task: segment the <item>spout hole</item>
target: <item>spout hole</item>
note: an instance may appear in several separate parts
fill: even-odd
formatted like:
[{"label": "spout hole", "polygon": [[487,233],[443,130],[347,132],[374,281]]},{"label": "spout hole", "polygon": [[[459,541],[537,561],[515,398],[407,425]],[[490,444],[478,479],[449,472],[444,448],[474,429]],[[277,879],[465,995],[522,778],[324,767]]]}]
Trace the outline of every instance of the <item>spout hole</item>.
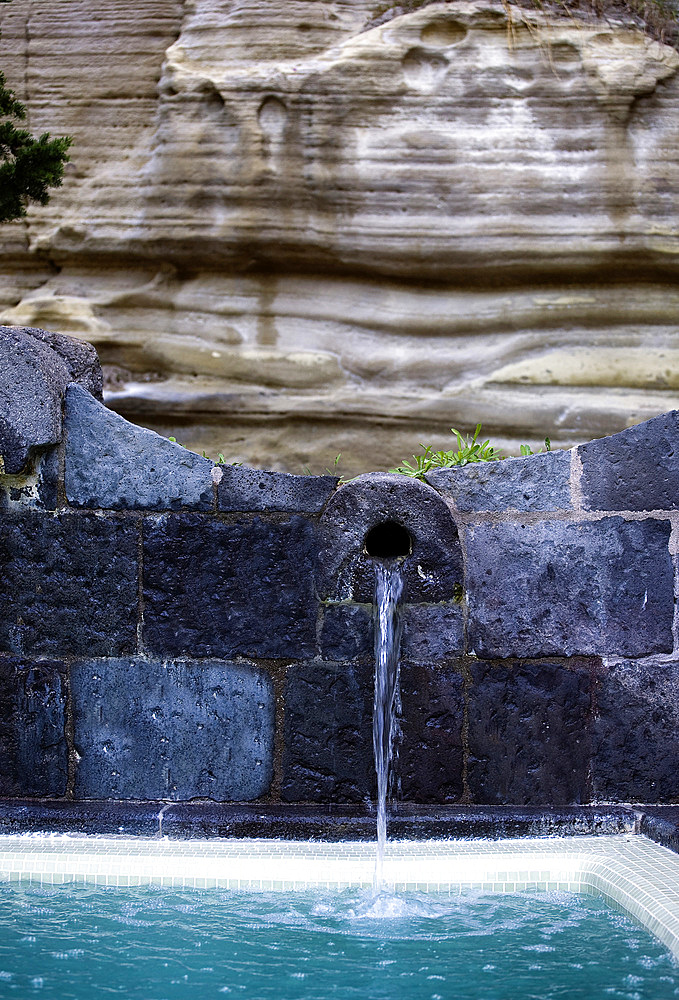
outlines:
[{"label": "spout hole", "polygon": [[364,543],[364,551],[369,556],[377,558],[395,558],[409,555],[412,550],[412,537],[404,526],[395,521],[389,520],[376,525],[368,531]]}]

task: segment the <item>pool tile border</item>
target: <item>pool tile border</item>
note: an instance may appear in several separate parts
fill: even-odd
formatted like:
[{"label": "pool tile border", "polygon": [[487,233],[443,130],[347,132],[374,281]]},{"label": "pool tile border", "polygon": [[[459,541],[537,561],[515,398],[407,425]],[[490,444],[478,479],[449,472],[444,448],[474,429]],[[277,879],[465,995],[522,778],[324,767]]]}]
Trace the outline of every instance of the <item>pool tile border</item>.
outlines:
[{"label": "pool tile border", "polygon": [[[373,883],[375,848],[373,842],[310,842],[263,839],[195,840],[62,834],[0,835],[0,883],[75,884],[133,887],[148,885],[185,888],[274,891],[368,887]],[[461,840],[389,841],[384,858],[385,884],[402,891],[461,893],[467,891],[502,893],[522,891],[563,891],[600,896],[656,935],[679,962],[679,855],[642,835],[621,834],[592,837],[528,838],[501,841]]]}]

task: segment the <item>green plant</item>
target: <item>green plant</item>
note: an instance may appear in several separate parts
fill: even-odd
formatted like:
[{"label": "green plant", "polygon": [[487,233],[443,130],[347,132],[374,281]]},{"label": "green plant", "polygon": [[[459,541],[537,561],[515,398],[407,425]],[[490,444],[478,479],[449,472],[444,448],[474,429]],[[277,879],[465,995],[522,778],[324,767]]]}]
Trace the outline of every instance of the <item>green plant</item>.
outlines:
[{"label": "green plant", "polygon": [[337,467],[341,458],[341,452],[336,455],[333,464],[333,469],[326,468],[326,472],[331,475],[334,475],[337,470]]},{"label": "green plant", "polygon": [[472,437],[465,438],[454,428],[450,428],[457,440],[457,450],[444,450],[436,451],[430,446],[420,445],[424,450],[422,454],[413,456],[414,464],[404,460],[400,466],[389,471],[422,480],[427,473],[436,469],[453,467],[476,463],[497,461],[503,458],[499,451],[491,445],[489,440],[483,441],[478,440],[482,425],[478,423]]},{"label": "green plant", "polygon": [[67,136],[52,138],[48,132],[35,139],[27,129],[17,128],[14,122],[26,120],[26,108],[5,85],[5,75],[0,71],[0,224],[25,217],[28,203],[33,201],[45,206],[49,200],[48,188],[60,186],[63,178],[64,164],[69,160],[68,151],[73,139]]},{"label": "green plant", "polygon": [[[325,474],[338,478],[338,485],[342,485],[353,480],[347,478],[339,472],[338,466],[342,455],[341,451],[335,457],[332,468],[325,466]],[[316,475],[308,465],[304,467],[304,474],[310,476]]]},{"label": "green plant", "polygon": [[[527,457],[535,454],[539,454],[543,452],[543,448],[539,448],[537,452],[534,452],[529,445],[520,445],[520,453],[522,457]],[[551,441],[549,437],[545,437],[544,441],[545,445],[544,452],[551,452]]]},{"label": "green plant", "polygon": [[[223,453],[218,453],[217,458],[213,460],[203,449],[202,453],[202,457],[207,459],[217,465],[222,465],[241,466],[243,462],[227,462]],[[178,444],[181,447],[187,447],[182,444],[173,436],[169,436],[168,439],[170,442]]]},{"label": "green plant", "polygon": [[343,475],[339,473],[338,467],[341,457],[342,453],[340,451],[335,458],[333,463],[333,467],[331,468],[326,467],[326,474],[333,476],[339,476],[339,485],[343,484],[350,481]]},{"label": "green plant", "polygon": [[[412,478],[423,479],[427,473],[440,468],[447,468],[476,463],[484,463],[502,460],[506,458],[488,441],[478,441],[482,425],[478,423],[472,437],[465,438],[454,428],[450,429],[457,439],[457,450],[443,451],[434,451],[432,447],[421,445],[424,450],[422,454],[413,456],[414,464],[406,461],[390,471],[408,476]],[[551,451],[551,439],[545,436],[544,447],[535,452],[526,444],[520,445],[520,455],[524,457]]]}]

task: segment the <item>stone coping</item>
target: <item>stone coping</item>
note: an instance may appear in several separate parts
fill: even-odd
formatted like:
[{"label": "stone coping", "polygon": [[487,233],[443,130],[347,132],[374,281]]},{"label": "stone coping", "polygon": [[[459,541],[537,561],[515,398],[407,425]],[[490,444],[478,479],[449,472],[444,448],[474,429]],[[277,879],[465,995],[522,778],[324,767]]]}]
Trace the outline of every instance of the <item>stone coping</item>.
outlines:
[{"label": "stone coping", "polygon": [[[332,841],[373,840],[375,833],[375,814],[372,805],[312,804],[187,802],[91,800],[77,801],[0,798],[0,834],[42,832],[152,836],[162,833],[166,838],[271,838]],[[481,838],[494,840],[523,837],[545,837],[640,833],[679,854],[679,805],[591,805],[558,807],[524,806],[423,805],[417,802],[391,803],[388,820],[390,837],[402,839],[453,838]]]},{"label": "stone coping", "polygon": [[[153,836],[161,833],[168,838],[278,838],[290,840],[353,841],[374,840],[376,819],[373,805],[281,803],[220,803],[212,801],[173,802],[157,801],[0,799],[0,833],[51,832]],[[675,820],[676,807],[593,805],[555,807],[517,806],[428,805],[411,802],[391,803],[388,818],[389,837],[401,839],[462,838],[502,839],[506,838],[633,833],[642,830],[651,838],[673,848],[668,835]],[[655,834],[656,827],[664,838]]]},{"label": "stone coping", "polygon": [[[40,832],[153,836],[161,832],[167,838],[279,838],[288,840],[355,841],[374,839],[376,820],[373,805],[244,803],[91,800],[79,801],[0,798],[0,835]],[[553,837],[640,833],[679,854],[679,805],[593,805],[554,807],[526,806],[425,805],[411,802],[391,803],[388,820],[390,837],[402,839],[455,838],[481,838],[494,840],[529,837]]]},{"label": "stone coping", "polygon": [[[357,841],[333,842],[286,841],[267,839],[171,840],[160,835],[153,838],[107,837],[60,834],[0,834],[0,880],[7,883],[82,884],[130,887],[149,885],[190,888],[272,891],[369,887],[374,883],[375,845]],[[384,884],[397,891],[510,893],[524,891],[568,891],[600,896],[653,933],[679,961],[679,856],[643,835],[625,834],[599,836],[511,839],[499,841],[463,840],[389,841],[384,856]]]}]

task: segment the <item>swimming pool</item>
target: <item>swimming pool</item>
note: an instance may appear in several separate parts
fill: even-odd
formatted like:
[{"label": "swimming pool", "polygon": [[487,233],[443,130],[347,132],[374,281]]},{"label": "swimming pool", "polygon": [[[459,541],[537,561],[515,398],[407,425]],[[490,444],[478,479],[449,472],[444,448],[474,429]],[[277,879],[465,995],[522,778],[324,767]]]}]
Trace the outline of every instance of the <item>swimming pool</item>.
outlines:
[{"label": "swimming pool", "polygon": [[249,1000],[491,1000],[609,1000],[615,998],[665,1000],[679,995],[679,970],[663,945],[641,928],[594,897],[561,892],[487,894],[470,890],[458,895],[410,891],[373,897],[372,891],[359,889],[264,892],[170,888],[147,885],[132,889],[82,885],[72,887],[22,884],[0,886],[0,995],[83,1000],[110,995],[143,1000],[194,1000],[231,995]]},{"label": "swimming pool", "polygon": [[[160,992],[141,996],[186,996],[185,989],[236,991],[256,998],[323,997],[331,947],[338,981],[332,996],[354,996],[355,983],[367,981],[383,961],[399,966],[398,983],[384,996],[412,996],[517,997],[517,992],[503,992],[505,977],[528,977],[521,996],[581,995],[602,996],[679,996],[679,857],[645,837],[634,834],[493,841],[470,840],[390,841],[386,846],[383,871],[387,894],[373,895],[374,843],[258,840],[206,840],[26,834],[0,837],[0,880],[5,942],[23,927],[10,952],[25,956],[14,969],[3,945],[0,989],[43,989],[70,966],[77,981],[95,975],[114,977],[119,954],[158,966]],[[446,970],[443,981],[419,976],[429,961]],[[43,934],[42,973],[26,974]],[[465,990],[452,993],[451,969],[464,969]],[[61,981],[54,996],[80,998],[76,988]],[[321,968],[305,965],[320,947]],[[38,931],[27,926],[44,916],[49,926]],[[122,982],[110,992],[138,995]],[[293,960],[300,948],[307,951],[298,969]],[[262,968],[270,969],[271,984],[259,980]],[[516,967],[510,974],[507,955],[515,955]],[[382,996],[373,986],[362,995]],[[546,994],[548,980],[557,992]],[[183,964],[188,971],[172,976]]]}]

